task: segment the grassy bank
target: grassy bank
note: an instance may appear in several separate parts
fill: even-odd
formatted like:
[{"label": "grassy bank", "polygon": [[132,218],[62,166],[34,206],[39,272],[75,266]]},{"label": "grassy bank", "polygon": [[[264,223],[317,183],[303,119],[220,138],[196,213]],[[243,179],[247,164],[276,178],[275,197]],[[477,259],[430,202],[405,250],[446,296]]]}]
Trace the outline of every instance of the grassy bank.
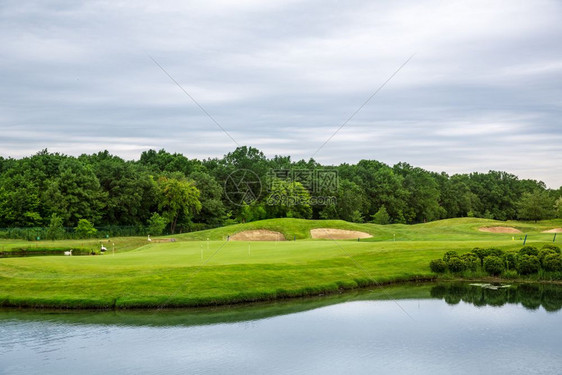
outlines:
[{"label": "grassy bank", "polygon": [[[429,260],[441,257],[447,250],[468,251],[474,247],[493,246],[508,250],[515,250],[521,246],[521,241],[512,239],[513,235],[479,232],[478,227],[510,224],[478,219],[457,219],[411,226],[400,225],[384,226],[348,223],[336,221],[310,221],[290,219],[278,219],[173,236],[178,242],[164,243],[147,243],[145,239],[133,239],[126,251],[94,257],[44,257],[0,259],[0,306],[72,308],[138,308],[207,306],[332,293],[342,290],[401,281],[435,278],[428,267]],[[314,227],[327,227],[367,231],[375,236],[371,240],[352,241],[309,240],[309,230]],[[223,237],[247,229],[264,229],[279,230],[288,237],[292,235],[304,240],[272,242],[242,242],[222,241]],[[543,230],[562,225],[559,221],[538,224],[516,223],[510,225],[528,229],[530,243],[545,243],[553,236],[539,233]]]}]

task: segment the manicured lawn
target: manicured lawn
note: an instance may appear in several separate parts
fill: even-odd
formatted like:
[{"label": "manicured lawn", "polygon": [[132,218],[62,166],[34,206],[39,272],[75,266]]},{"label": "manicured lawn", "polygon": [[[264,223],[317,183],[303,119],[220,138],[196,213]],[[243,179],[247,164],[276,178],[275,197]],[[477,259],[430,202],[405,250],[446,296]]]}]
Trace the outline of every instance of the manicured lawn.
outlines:
[{"label": "manicured lawn", "polygon": [[[0,305],[13,306],[88,308],[166,307],[208,305],[242,302],[306,295],[316,295],[341,289],[419,278],[433,278],[427,264],[431,259],[441,257],[446,250],[467,251],[477,246],[482,247],[497,246],[509,251],[521,248],[522,241],[512,239],[513,235],[485,233],[476,230],[481,226],[505,225],[519,227],[529,233],[528,243],[542,244],[552,240],[553,235],[538,233],[542,230],[562,225],[561,221],[545,223],[507,223],[476,219],[456,219],[411,226],[399,225],[381,226],[369,224],[355,224],[336,221],[311,221],[291,219],[278,219],[173,236],[178,242],[164,243],[149,243],[144,239],[124,239],[120,247],[129,251],[96,256],[6,258],[0,260]],[[358,241],[304,240],[271,242],[223,242],[222,238],[244,229],[264,229],[279,230],[287,237],[308,238],[308,230],[315,227],[331,227],[367,231],[375,236],[371,239]]]}]

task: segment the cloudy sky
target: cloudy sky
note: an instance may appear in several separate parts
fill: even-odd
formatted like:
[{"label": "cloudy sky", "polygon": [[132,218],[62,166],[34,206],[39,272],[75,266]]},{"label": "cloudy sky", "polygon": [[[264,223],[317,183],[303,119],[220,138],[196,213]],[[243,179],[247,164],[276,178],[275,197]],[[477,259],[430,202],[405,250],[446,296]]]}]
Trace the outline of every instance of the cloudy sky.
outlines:
[{"label": "cloudy sky", "polygon": [[[324,163],[356,162],[362,159],[375,159],[391,164],[402,161],[431,170],[453,172],[504,170],[524,178],[542,179],[549,187],[558,188],[562,183],[562,1],[338,1],[250,0],[226,1],[26,1],[0,0],[0,156],[28,156],[43,148],[74,155],[106,149],[127,159],[138,158],[143,150],[160,148],[198,158],[221,156],[237,146],[152,60],[156,60],[239,144],[255,146],[269,156],[280,154],[307,159],[312,156]],[[413,58],[317,153],[318,148],[413,54]]]}]

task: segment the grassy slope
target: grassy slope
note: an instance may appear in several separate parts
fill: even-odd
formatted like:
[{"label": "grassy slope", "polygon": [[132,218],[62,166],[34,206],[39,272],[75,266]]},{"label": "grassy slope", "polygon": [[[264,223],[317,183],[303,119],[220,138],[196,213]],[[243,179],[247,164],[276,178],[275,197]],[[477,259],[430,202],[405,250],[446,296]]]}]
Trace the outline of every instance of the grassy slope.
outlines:
[{"label": "grassy slope", "polygon": [[[484,233],[477,231],[480,226],[509,225],[523,229],[530,234],[529,242],[552,240],[552,234],[539,234],[542,230],[562,225],[561,221],[535,224],[494,222],[490,220],[472,219],[454,219],[411,226],[399,225],[380,226],[369,224],[355,224],[338,221],[311,221],[292,219],[277,219],[174,236],[179,242],[146,244],[130,251],[113,256],[109,254],[99,257],[40,257],[0,259],[0,305],[10,306],[91,307],[120,307],[193,306],[252,301],[333,292],[341,288],[352,288],[385,282],[432,277],[427,265],[430,259],[441,257],[445,251],[453,249],[463,251],[478,246],[494,246],[510,249],[521,247],[521,241],[511,241],[512,235]],[[369,242],[316,240],[269,242],[223,242],[222,238],[244,229],[264,229],[279,230],[288,237],[307,238],[309,230],[315,227],[332,227],[367,231],[375,236]],[[145,243],[138,239],[133,241],[138,246]],[[396,242],[385,240],[391,238],[396,233]]]}]

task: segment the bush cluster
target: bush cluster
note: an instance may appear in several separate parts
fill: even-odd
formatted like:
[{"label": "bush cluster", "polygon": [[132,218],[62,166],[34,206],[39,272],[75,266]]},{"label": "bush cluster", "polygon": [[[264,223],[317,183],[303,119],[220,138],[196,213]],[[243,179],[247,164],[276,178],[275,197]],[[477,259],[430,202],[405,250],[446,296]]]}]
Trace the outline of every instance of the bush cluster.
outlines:
[{"label": "bush cluster", "polygon": [[476,272],[479,268],[490,275],[496,276],[504,274],[512,277],[517,274],[522,275],[529,275],[537,273],[542,270],[549,272],[562,272],[562,257],[560,248],[552,244],[548,244],[543,246],[540,250],[533,246],[524,246],[516,253],[506,253],[502,250],[497,248],[475,248],[470,252],[459,255],[456,251],[448,251],[444,254],[442,259],[435,259],[430,262],[430,268],[432,272],[439,273],[451,272],[452,273],[459,273],[467,270]]}]

